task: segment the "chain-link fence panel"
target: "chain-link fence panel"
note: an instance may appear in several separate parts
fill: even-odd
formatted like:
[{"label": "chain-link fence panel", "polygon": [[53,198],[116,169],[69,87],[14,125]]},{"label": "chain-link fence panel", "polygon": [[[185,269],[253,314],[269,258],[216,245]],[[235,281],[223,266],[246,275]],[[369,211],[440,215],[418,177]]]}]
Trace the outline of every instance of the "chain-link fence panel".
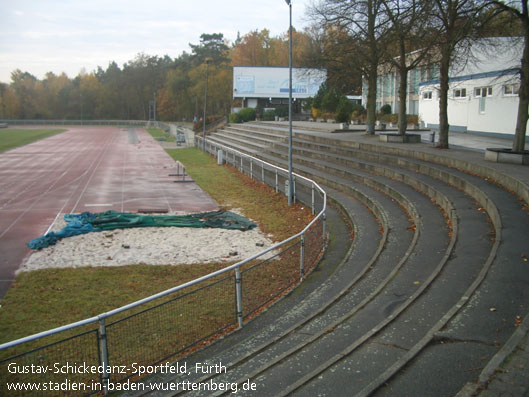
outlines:
[{"label": "chain-link fence panel", "polygon": [[[146,366],[162,362],[177,355],[194,345],[231,326],[236,323],[235,284],[234,272],[228,276],[224,276],[213,282],[209,280],[201,286],[154,306],[114,322],[108,322],[106,327],[109,365],[124,365],[129,366],[133,363]],[[133,370],[124,376],[110,373],[110,381],[115,382],[134,375]]]},{"label": "chain-link fence panel", "polygon": [[323,231],[323,221],[319,220],[305,233],[305,241],[304,260],[305,272],[306,274],[310,273],[319,261],[323,254],[323,250],[325,242]]},{"label": "chain-link fence panel", "polygon": [[300,238],[291,243],[269,259],[255,263],[241,271],[242,279],[242,289],[243,315],[246,319],[260,309],[276,299],[295,285],[300,279]]},{"label": "chain-link fence panel", "polygon": [[[62,396],[87,395],[97,393],[102,390],[101,376],[102,372],[99,350],[98,330],[94,329],[59,341],[43,345],[47,339],[51,339],[57,336],[41,338],[38,343],[42,345],[24,353],[5,358],[0,361],[0,396]],[[20,349],[20,346],[2,351],[3,355],[7,354],[11,351]]]}]

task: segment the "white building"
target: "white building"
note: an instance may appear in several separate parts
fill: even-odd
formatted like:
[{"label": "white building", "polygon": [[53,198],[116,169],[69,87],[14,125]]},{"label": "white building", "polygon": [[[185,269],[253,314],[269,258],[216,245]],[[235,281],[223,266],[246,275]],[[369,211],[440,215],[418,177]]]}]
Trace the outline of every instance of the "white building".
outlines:
[{"label": "white building", "polygon": [[[507,38],[495,38],[493,42],[486,45],[482,41],[472,46],[470,59],[464,67],[457,65],[451,68],[449,81],[450,85],[448,96],[448,119],[451,131],[491,135],[514,135],[518,109],[519,71],[523,48],[522,40]],[[419,119],[427,128],[438,129],[439,125],[439,80],[433,80],[419,84]]]},{"label": "white building", "polygon": [[[390,105],[392,113],[397,114],[400,106],[399,95],[400,76],[398,70],[390,62],[379,65],[377,75],[376,110],[378,113],[383,105]],[[407,73],[407,85],[406,89],[407,93],[406,108],[407,114],[418,115],[419,111],[419,84],[439,78],[439,66],[428,58],[418,66]],[[362,83],[362,103],[367,104],[368,84],[364,76]],[[418,53],[413,52],[407,55],[412,58]]]}]

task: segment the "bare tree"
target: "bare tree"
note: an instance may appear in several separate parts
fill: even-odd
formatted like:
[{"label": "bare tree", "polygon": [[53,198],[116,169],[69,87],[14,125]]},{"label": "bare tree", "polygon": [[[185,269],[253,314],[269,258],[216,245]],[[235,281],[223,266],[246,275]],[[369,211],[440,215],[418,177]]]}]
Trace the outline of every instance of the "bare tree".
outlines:
[{"label": "bare tree", "polygon": [[337,30],[337,29],[328,30],[323,29],[319,24],[313,24],[306,31],[307,36],[310,40],[303,58],[304,66],[317,69],[324,68],[327,72],[326,82],[328,86],[337,88],[339,92],[347,94],[357,94],[361,93],[362,85],[362,69],[355,58],[356,46],[347,32]]},{"label": "bare tree", "polygon": [[387,0],[383,2],[388,17],[391,23],[390,34],[397,56],[388,58],[392,65],[397,69],[400,78],[399,91],[398,133],[404,135],[407,128],[407,110],[408,80],[408,72],[412,70],[425,61],[425,59],[431,55],[433,45],[436,43],[436,37],[433,33],[432,27],[429,21],[431,14],[430,8],[432,2],[421,0]]},{"label": "bare tree", "polygon": [[522,32],[524,40],[524,48],[521,61],[520,78],[519,103],[517,121],[512,150],[518,152],[523,152],[525,148],[525,144],[527,124],[529,117],[529,27],[529,17],[528,0],[513,0],[511,1],[493,1],[492,3],[497,6],[502,10],[515,16],[520,22],[522,28]]},{"label": "bare tree", "polygon": [[438,48],[440,59],[440,75],[439,128],[439,148],[449,148],[448,135],[449,129],[448,108],[449,72],[455,54],[460,55],[464,53],[465,44],[469,44],[473,34],[476,30],[476,21],[480,20],[479,16],[480,12],[484,12],[484,2],[477,0],[434,0],[432,6],[431,13],[437,33]]},{"label": "bare tree", "polygon": [[356,45],[355,57],[362,72],[367,80],[368,85],[367,106],[367,123],[366,132],[374,135],[376,116],[376,92],[378,65],[384,59],[387,42],[386,42],[389,23],[383,4],[384,0],[327,0],[313,6],[311,12],[313,18],[319,21],[330,30],[334,29],[347,32]]}]

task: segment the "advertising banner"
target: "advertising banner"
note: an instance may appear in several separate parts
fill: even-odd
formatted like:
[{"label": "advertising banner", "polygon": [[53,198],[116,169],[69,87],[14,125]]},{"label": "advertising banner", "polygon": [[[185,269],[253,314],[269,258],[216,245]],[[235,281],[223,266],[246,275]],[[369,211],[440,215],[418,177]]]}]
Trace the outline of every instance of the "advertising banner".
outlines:
[{"label": "advertising banner", "polygon": [[[257,67],[235,66],[233,70],[233,85],[234,89],[233,94],[233,98],[261,98],[265,97],[274,98],[288,98],[289,94],[289,67]],[[302,99],[315,96],[320,86],[326,79],[326,70],[302,68],[293,68],[292,79],[292,97]]]}]

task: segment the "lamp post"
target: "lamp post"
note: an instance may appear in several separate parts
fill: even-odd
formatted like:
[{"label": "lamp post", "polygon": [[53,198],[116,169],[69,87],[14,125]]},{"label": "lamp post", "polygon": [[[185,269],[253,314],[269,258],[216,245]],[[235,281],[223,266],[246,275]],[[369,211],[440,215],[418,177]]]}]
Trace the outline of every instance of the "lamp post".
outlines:
[{"label": "lamp post", "polygon": [[154,125],[157,126],[156,119],[156,92],[154,92],[153,95],[153,117]]},{"label": "lamp post", "polygon": [[203,151],[205,154],[206,148],[206,115],[207,101],[208,81],[208,65],[210,60],[211,59],[207,58],[205,59],[206,65],[206,70],[205,91],[204,103],[203,124]]},{"label": "lamp post", "polygon": [[285,1],[289,7],[289,106],[288,104],[289,112],[289,147],[288,156],[289,170],[288,168],[289,176],[288,203],[289,207],[292,205],[293,197],[293,189],[292,166],[292,7],[291,0],[285,0]]}]

